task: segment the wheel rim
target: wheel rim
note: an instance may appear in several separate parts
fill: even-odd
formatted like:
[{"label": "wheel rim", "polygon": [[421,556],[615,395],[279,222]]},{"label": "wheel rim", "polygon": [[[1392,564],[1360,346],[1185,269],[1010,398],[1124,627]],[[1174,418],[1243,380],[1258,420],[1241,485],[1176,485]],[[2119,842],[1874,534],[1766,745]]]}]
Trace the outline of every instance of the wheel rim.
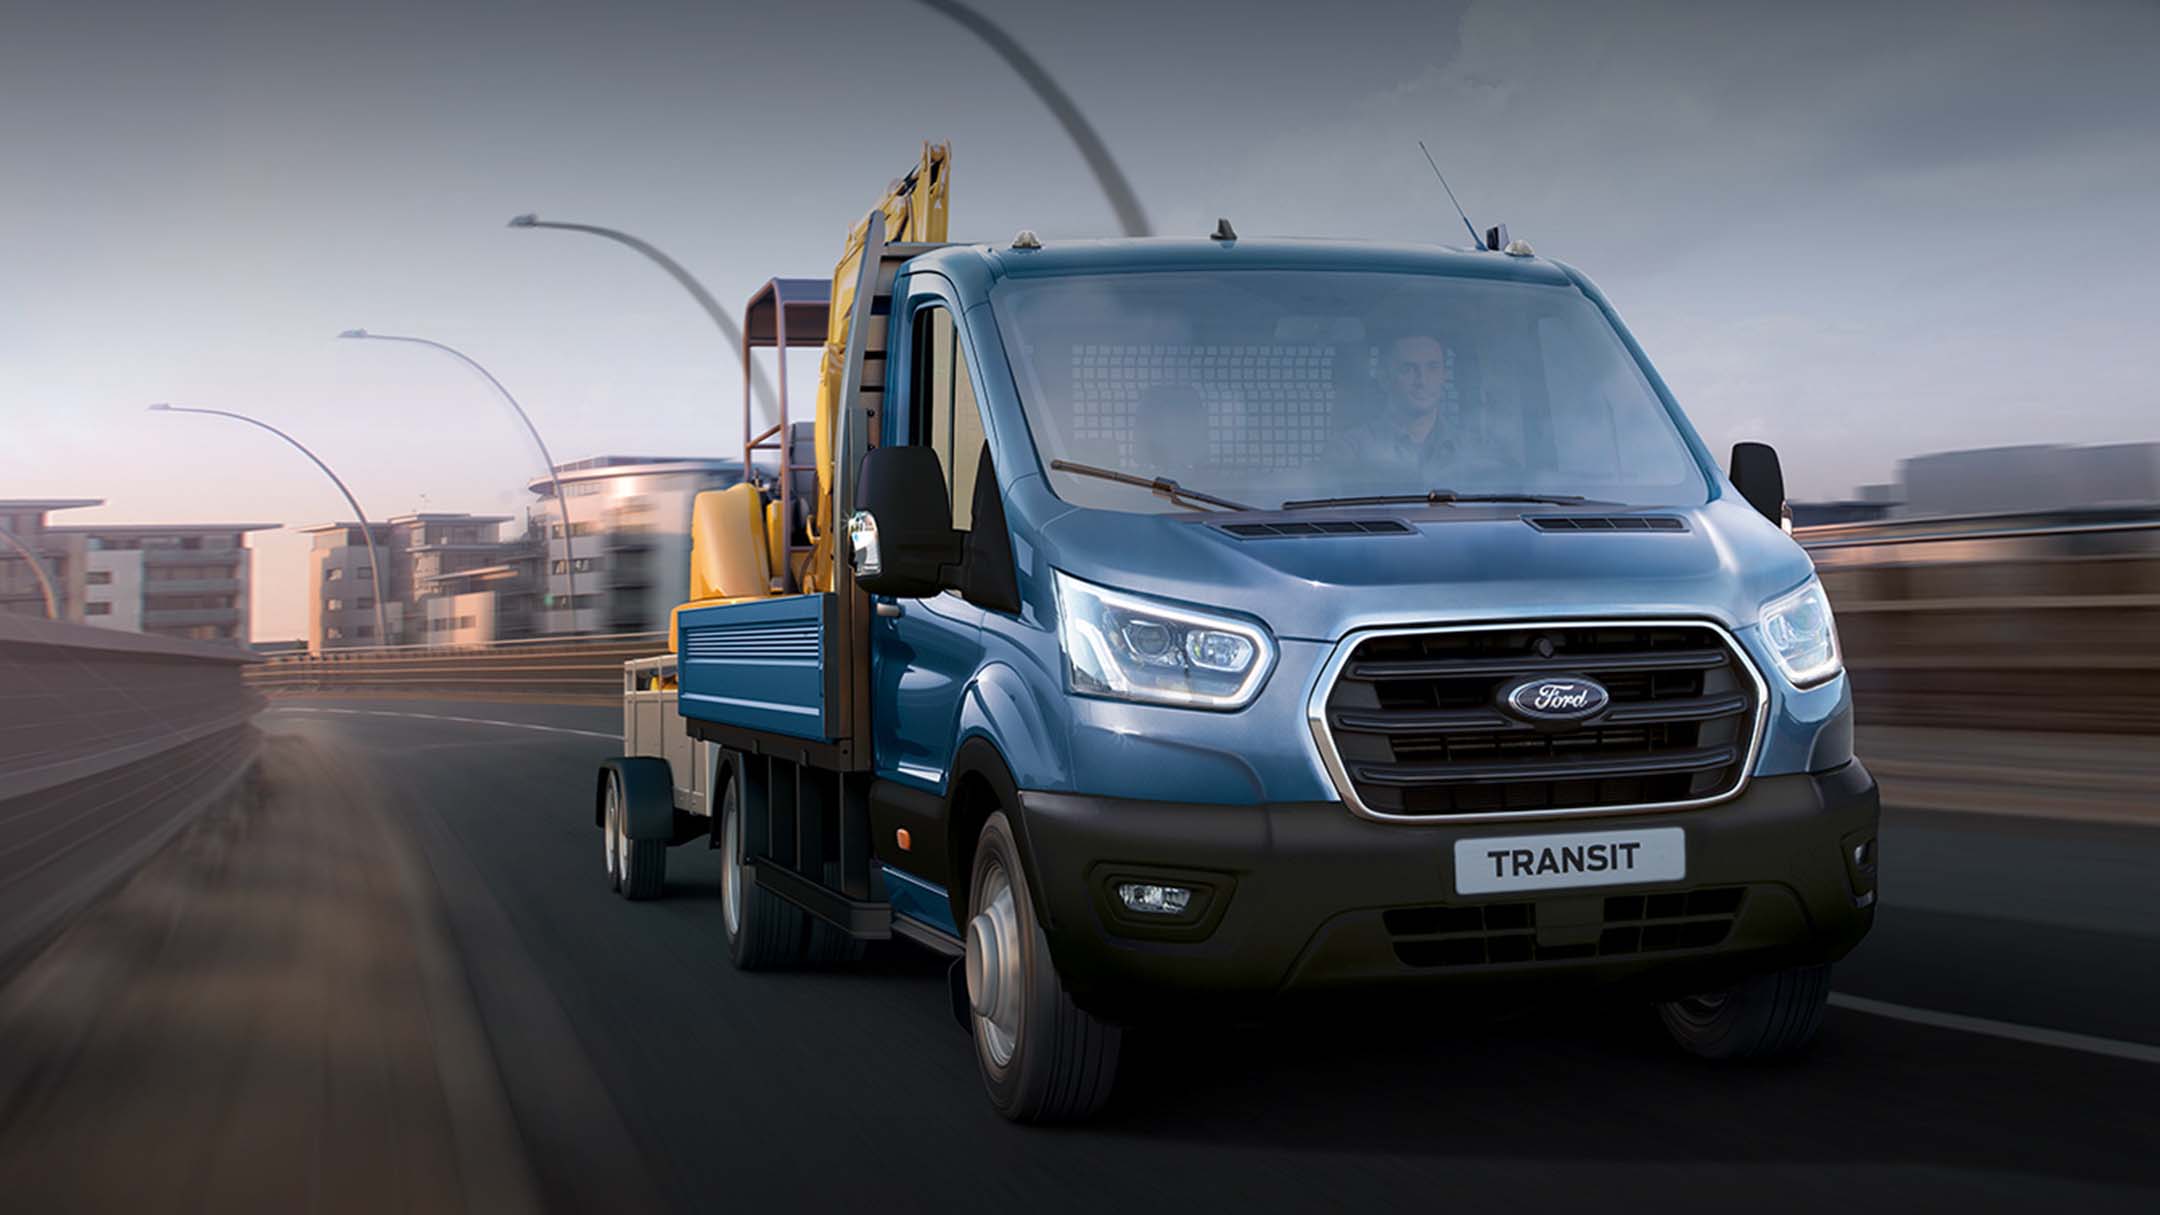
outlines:
[{"label": "wheel rim", "polygon": [[742,916],[742,893],[738,867],[740,859],[739,828],[739,816],[734,805],[734,794],[731,788],[728,801],[723,810],[722,834],[723,838],[722,877],[724,912],[726,929],[730,937],[739,936]]},{"label": "wheel rim", "polygon": [[966,944],[965,969],[977,1039],[991,1062],[1000,1069],[1008,1065],[1016,1053],[1021,1027],[1022,960],[1019,918],[1012,883],[1002,866],[992,862],[986,868],[977,897],[982,910],[970,920]]},{"label": "wheel rim", "polygon": [[610,795],[614,802],[613,829],[610,842],[613,850],[613,871],[625,884],[629,880],[631,841],[627,834],[626,817],[615,784],[611,782]]},{"label": "wheel rim", "polygon": [[617,839],[619,834],[620,804],[617,781],[611,777],[607,783],[605,806],[605,824],[603,836],[606,869],[611,878],[620,876]]}]

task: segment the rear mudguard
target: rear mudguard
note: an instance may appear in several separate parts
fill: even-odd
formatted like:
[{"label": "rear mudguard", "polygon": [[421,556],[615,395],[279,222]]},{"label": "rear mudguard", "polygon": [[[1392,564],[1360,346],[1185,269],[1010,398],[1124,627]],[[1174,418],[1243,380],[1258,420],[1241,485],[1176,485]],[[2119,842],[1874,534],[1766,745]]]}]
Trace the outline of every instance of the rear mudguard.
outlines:
[{"label": "rear mudguard", "polygon": [[603,762],[595,780],[595,824],[604,827],[605,803],[608,777],[613,774],[622,784],[626,834],[633,840],[661,839],[673,842],[677,836],[671,770],[666,760],[648,757],[614,757]]}]

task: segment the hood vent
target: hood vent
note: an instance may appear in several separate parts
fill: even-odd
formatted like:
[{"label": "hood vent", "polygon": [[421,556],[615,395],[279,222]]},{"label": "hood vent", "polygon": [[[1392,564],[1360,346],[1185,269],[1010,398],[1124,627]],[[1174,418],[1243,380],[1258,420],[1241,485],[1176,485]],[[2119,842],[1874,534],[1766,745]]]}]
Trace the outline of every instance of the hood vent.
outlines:
[{"label": "hood vent", "polygon": [[1556,515],[1552,516],[1524,516],[1524,521],[1537,530],[1551,532],[1683,532],[1690,530],[1683,518],[1672,516],[1611,516]]},{"label": "hood vent", "polygon": [[1231,523],[1219,525],[1220,530],[1244,539],[1361,535],[1401,535],[1414,534],[1414,529],[1401,521],[1389,519],[1370,519],[1366,520],[1330,520],[1317,522],[1247,523]]}]

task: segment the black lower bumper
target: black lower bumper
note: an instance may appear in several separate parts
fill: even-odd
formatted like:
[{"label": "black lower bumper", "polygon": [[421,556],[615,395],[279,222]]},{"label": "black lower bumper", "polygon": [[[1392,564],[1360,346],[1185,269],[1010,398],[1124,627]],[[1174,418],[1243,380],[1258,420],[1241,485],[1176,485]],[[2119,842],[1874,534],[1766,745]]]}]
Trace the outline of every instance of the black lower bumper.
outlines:
[{"label": "black lower bumper", "polygon": [[[1366,821],[1337,804],[1194,805],[1024,792],[1021,831],[1053,956],[1074,998],[1097,1011],[1126,1018],[1194,999],[1262,996],[1364,986],[1403,987],[1629,985],[1655,997],[1715,990],[1754,974],[1842,957],[1867,933],[1873,919],[1877,789],[1864,767],[1857,762],[1824,774],[1758,778],[1736,799],[1695,810],[1621,817],[1422,825]],[[1455,894],[1454,845],[1458,839],[1635,828],[1680,826],[1686,833],[1686,878],[1675,882],[1463,897]],[[1150,918],[1124,909],[1114,889],[1133,881],[1178,885],[1196,892],[1180,916]]]}]

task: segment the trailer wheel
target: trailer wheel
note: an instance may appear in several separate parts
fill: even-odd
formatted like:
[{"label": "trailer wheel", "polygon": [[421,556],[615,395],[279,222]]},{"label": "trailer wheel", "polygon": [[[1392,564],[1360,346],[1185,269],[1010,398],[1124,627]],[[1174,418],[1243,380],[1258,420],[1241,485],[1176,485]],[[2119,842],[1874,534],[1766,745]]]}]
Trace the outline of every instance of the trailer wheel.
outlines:
[{"label": "trailer wheel", "polygon": [[1727,991],[1660,1003],[1659,1014],[1672,1038],[1687,1052],[1709,1059],[1767,1058],[1795,1053],[1811,1043],[1823,1021],[1830,988],[1830,967],[1822,965],[1794,968],[1755,978]]},{"label": "trailer wheel", "polygon": [[746,864],[739,782],[730,779],[723,797],[718,828],[721,834],[723,916],[730,959],[736,968],[748,971],[771,970],[798,964],[804,960],[808,917],[801,909],[756,885]]},{"label": "trailer wheel", "polygon": [[627,813],[620,776],[610,770],[606,785],[604,821],[604,835],[610,888],[630,900],[644,900],[659,897],[664,887],[667,840],[633,840],[627,834]]},{"label": "trailer wheel", "polygon": [[1036,916],[1009,822],[1001,810],[991,815],[982,828],[972,867],[964,965],[978,1066],[994,1106],[1007,1119],[1028,1124],[1073,1121],[1092,1115],[1108,1100],[1115,1077],[1122,1031],[1078,1008],[1063,988]]}]

